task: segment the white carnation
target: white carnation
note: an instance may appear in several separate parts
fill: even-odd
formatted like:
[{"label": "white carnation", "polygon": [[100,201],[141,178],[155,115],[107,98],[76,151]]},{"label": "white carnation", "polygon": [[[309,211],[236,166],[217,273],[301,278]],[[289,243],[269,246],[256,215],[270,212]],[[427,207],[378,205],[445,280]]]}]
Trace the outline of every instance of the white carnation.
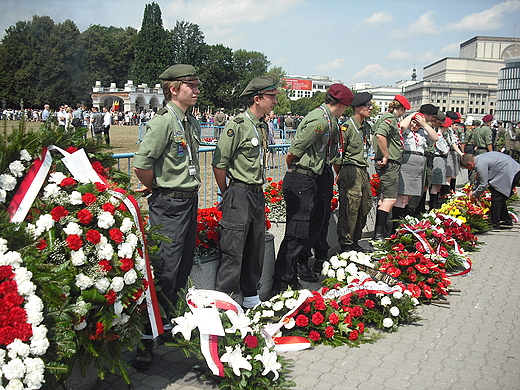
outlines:
[{"label": "white carnation", "polygon": [[11,360],[5,365],[1,368],[4,375],[7,380],[19,379],[23,378],[26,371],[26,368],[21,359],[17,358]]},{"label": "white carnation", "polygon": [[15,272],[15,276],[14,280],[18,281],[16,282],[18,283],[22,283],[26,281],[31,281],[32,277],[32,272],[28,271],[25,267],[18,267]]},{"label": "white carnation", "polygon": [[55,222],[50,214],[46,214],[39,217],[35,224],[38,232],[40,234],[51,229],[54,225]]},{"label": "white carnation", "polygon": [[6,191],[4,189],[0,189],[0,203],[5,203],[6,199],[6,195],[7,195]]},{"label": "white carnation", "polygon": [[34,325],[32,328],[33,334],[31,338],[31,342],[30,346],[32,354],[39,356],[45,354],[50,344],[47,338],[47,328],[42,325],[35,327]]},{"label": "white carnation", "polygon": [[16,177],[22,177],[24,173],[25,169],[24,165],[19,161],[17,160],[10,163],[9,168],[12,174]]},{"label": "white carnation", "polygon": [[137,274],[136,272],[133,268],[124,274],[124,281],[126,285],[131,285],[135,283],[137,279]]},{"label": "white carnation", "polygon": [[[112,257],[114,253],[114,249],[112,245],[111,244],[107,242],[106,238],[107,237],[102,237],[102,239],[96,246],[98,258],[101,259],[105,259],[110,260]],[[105,238],[105,240],[103,240],[103,238]]]},{"label": "white carnation", "polygon": [[26,280],[18,284],[18,291],[20,295],[27,296],[34,293],[36,291],[36,287],[34,283],[33,284],[30,280]]},{"label": "white carnation", "polygon": [[124,279],[121,277],[114,277],[110,285],[110,289],[114,290],[116,293],[121,291],[123,289],[125,282],[124,284]]},{"label": "white carnation", "polygon": [[284,307],[284,302],[282,301],[278,301],[273,304],[273,310],[275,311],[279,311],[283,309]]},{"label": "white carnation", "polygon": [[125,218],[124,218],[121,224],[120,230],[124,233],[126,233],[130,232],[133,226],[133,223],[131,219],[127,217]]},{"label": "white carnation", "polygon": [[104,277],[99,279],[94,283],[94,286],[100,293],[105,294],[107,291],[110,285],[110,281],[108,278]]},{"label": "white carnation", "polygon": [[98,216],[98,224],[97,222],[98,227],[99,227],[103,229],[108,229],[112,227],[115,222],[115,220],[113,216],[110,212],[102,211]]},{"label": "white carnation", "polygon": [[291,310],[292,309],[296,306],[297,302],[297,300],[293,298],[292,298],[285,300],[285,305],[287,309]]},{"label": "white carnation", "polygon": [[128,235],[125,241],[129,244],[134,248],[136,247],[139,241],[138,237],[134,234],[132,233]]},{"label": "white carnation", "polygon": [[388,306],[392,304],[391,299],[387,296],[385,295],[381,300],[381,305],[384,306]]},{"label": "white carnation", "polygon": [[26,358],[24,361],[27,370],[27,374],[23,381],[26,385],[28,389],[40,389],[41,385],[44,380],[44,375],[45,365],[42,359],[38,358]]},{"label": "white carnation", "polygon": [[121,258],[131,258],[134,256],[132,256],[134,249],[130,243],[126,242],[125,243],[119,244],[118,247],[118,256]]},{"label": "white carnation", "polygon": [[395,317],[397,317],[399,315],[400,311],[398,307],[394,306],[391,308],[390,309],[390,314]]},{"label": "white carnation", "polygon": [[27,313],[27,322],[33,325],[39,325],[43,320],[43,301],[35,294],[31,294],[28,298],[24,306]]},{"label": "white carnation", "polygon": [[83,250],[83,248],[78,249],[80,250],[75,251],[71,251],[71,261],[74,266],[80,266],[86,263],[87,258]]},{"label": "white carnation", "polygon": [[19,357],[24,358],[28,356],[30,352],[30,348],[28,344],[26,344],[19,339],[16,339],[8,345],[7,344],[8,356],[11,359],[15,359]]},{"label": "white carnation", "polygon": [[389,328],[393,326],[393,320],[390,318],[385,318],[383,321],[383,325],[385,328]]},{"label": "white carnation", "polygon": [[67,176],[61,172],[54,172],[49,175],[49,182],[57,184],[60,184]]},{"label": "white carnation", "polygon": [[0,237],[0,254],[4,254],[8,250],[7,241],[6,239]]},{"label": "white carnation", "polygon": [[122,301],[116,301],[113,306],[115,314],[118,316],[120,316],[123,311],[124,308],[122,303],[120,302]]},{"label": "white carnation", "polygon": [[43,197],[46,198],[57,194],[60,192],[60,188],[57,184],[53,183],[51,183],[44,187],[44,193]]},{"label": "white carnation", "polygon": [[62,230],[68,235],[75,235],[73,234],[80,236],[82,235],[83,231],[79,224],[78,224],[74,222],[69,222],[65,228]]},{"label": "white carnation", "polygon": [[393,293],[393,297],[396,299],[402,299],[403,295],[403,293],[399,291],[397,291]]},{"label": "white carnation", "polygon": [[80,331],[84,329],[85,327],[86,329],[87,324],[86,320],[84,320],[78,324],[74,325],[74,328],[76,331]]},{"label": "white carnation", "polygon": [[78,274],[76,277],[75,283],[76,281],[76,286],[82,290],[84,290],[92,286],[93,284],[93,282],[91,278],[87,276],[82,273]]},{"label": "white carnation", "polygon": [[22,260],[21,256],[18,252],[12,251],[10,251],[1,255],[0,256],[0,265],[5,265],[18,266],[21,264]]},{"label": "white carnation", "polygon": [[20,152],[20,159],[24,161],[31,161],[32,159],[31,155],[30,155],[26,149],[22,149]]},{"label": "white carnation", "polygon": [[76,191],[72,191],[72,192],[69,196],[69,200],[70,204],[75,205],[79,205],[83,203],[82,196],[82,195],[80,192]]},{"label": "white carnation", "polygon": [[7,174],[1,174],[0,177],[0,188],[6,191],[12,191],[15,187],[17,183],[17,181],[15,177],[11,175]]}]

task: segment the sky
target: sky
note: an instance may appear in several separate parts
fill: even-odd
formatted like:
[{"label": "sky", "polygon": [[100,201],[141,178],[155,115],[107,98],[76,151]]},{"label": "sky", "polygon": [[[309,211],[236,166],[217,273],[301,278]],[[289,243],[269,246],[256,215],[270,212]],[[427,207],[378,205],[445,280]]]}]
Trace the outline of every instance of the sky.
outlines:
[{"label": "sky", "polygon": [[[305,76],[320,75],[339,80],[348,86],[357,82],[370,83],[374,86],[394,85],[396,81],[410,79],[414,65],[417,69],[418,79],[422,79],[423,67],[446,57],[458,57],[460,44],[476,36],[520,37],[520,0],[491,1],[487,0],[438,0],[434,1],[414,0],[367,0],[363,1],[341,0],[154,0],[160,5],[165,29],[173,29],[177,20],[198,24],[208,44],[222,44],[234,50],[241,49],[265,53],[272,66],[281,66],[288,75]],[[33,15],[49,15],[56,24],[70,18],[82,32],[92,25],[140,28],[145,5],[153,1],[123,0],[119,1],[79,0],[0,0],[0,39],[5,35],[5,30],[20,20],[31,20]]]}]

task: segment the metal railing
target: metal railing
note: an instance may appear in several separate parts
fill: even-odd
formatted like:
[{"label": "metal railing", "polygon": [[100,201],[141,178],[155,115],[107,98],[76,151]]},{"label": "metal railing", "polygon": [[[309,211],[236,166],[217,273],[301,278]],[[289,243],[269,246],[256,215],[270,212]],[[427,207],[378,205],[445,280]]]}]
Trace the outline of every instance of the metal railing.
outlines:
[{"label": "metal railing", "polygon": [[[218,201],[218,188],[214,179],[211,163],[215,146],[201,146],[199,149],[199,159],[201,175],[201,186],[199,192],[199,208],[206,208],[214,206]],[[282,180],[286,170],[285,158],[290,145],[286,144],[269,145],[269,153],[267,157],[267,165],[266,176],[277,182]],[[131,184],[139,189],[139,185],[132,170],[132,160],[135,153],[120,153],[111,155],[117,160],[117,167],[120,171],[125,172],[132,177]]]}]

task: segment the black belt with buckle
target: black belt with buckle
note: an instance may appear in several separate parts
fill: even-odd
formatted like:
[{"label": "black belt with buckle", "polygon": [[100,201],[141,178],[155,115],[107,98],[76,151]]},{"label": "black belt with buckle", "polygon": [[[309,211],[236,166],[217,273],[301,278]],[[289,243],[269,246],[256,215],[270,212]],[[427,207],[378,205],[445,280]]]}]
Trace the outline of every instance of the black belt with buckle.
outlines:
[{"label": "black belt with buckle", "polygon": [[424,156],[424,154],[420,152],[414,151],[406,151],[406,150],[402,153],[407,154],[408,154],[420,156]]},{"label": "black belt with buckle", "polygon": [[314,179],[318,176],[317,174],[312,171],[308,169],[297,167],[292,168],[293,173],[294,172],[300,173],[308,176]]},{"label": "black belt with buckle", "polygon": [[177,199],[193,199],[197,198],[199,192],[195,191],[190,191],[186,192],[184,191],[180,191],[164,188],[158,188],[158,192],[166,196]]},{"label": "black belt with buckle", "polygon": [[230,185],[233,186],[251,191],[256,192],[263,192],[263,185],[261,184],[249,184],[233,179],[230,181]]}]

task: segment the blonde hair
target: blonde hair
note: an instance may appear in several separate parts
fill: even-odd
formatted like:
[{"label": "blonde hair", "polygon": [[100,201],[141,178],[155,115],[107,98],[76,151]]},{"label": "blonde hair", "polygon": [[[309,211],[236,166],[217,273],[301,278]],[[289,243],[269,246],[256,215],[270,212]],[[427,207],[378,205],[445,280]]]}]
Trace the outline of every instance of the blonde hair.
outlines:
[{"label": "blonde hair", "polygon": [[172,87],[176,90],[178,90],[183,82],[178,80],[173,81],[169,80],[163,80],[162,83],[163,94],[166,101],[170,101],[172,100],[171,87]]},{"label": "blonde hair", "polygon": [[394,100],[393,101],[389,103],[388,108],[388,112],[393,113],[393,111],[401,107],[405,107],[399,102],[400,101]]}]

